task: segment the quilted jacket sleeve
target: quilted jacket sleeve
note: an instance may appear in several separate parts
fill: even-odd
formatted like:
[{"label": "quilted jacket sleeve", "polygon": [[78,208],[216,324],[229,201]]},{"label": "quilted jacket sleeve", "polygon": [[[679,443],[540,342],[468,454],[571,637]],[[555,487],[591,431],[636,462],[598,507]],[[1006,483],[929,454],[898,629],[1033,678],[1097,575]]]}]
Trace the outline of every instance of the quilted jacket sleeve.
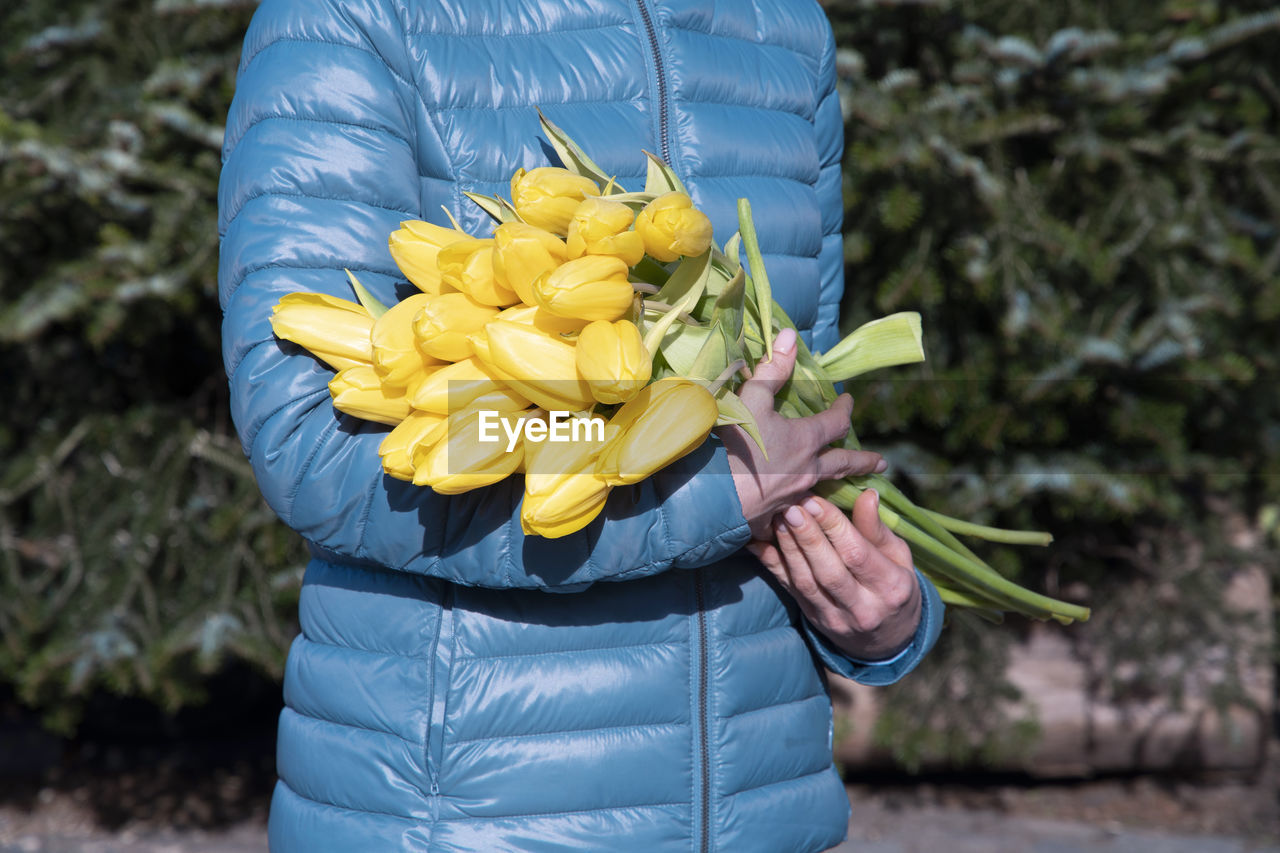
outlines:
[{"label": "quilted jacket sleeve", "polygon": [[801,616],[802,630],[806,639],[826,668],[844,677],[869,686],[882,686],[894,683],[913,670],[933,647],[939,637],[944,624],[945,606],[933,584],[917,570],[917,578],[921,592],[921,613],[919,625],[910,643],[899,653],[888,659],[872,661],[859,660],[843,654],[820,633],[808,620]]},{"label": "quilted jacket sleeve", "polygon": [[644,484],[614,491],[605,515],[579,534],[553,541],[523,536],[518,519],[522,490],[518,480],[451,498],[389,478],[381,470],[376,450],[387,428],[335,413],[326,387],[333,372],[298,349],[275,339],[268,322],[272,307],[283,294],[301,289],[350,297],[343,268],[353,270],[379,297],[391,302],[400,276],[387,251],[387,236],[404,219],[421,217],[420,177],[414,143],[423,112],[407,63],[403,29],[390,3],[354,3],[337,0],[264,0],[247,35],[227,130],[219,195],[224,353],[236,426],[268,504],[320,554],[337,560],[420,573],[476,586],[564,588],[604,579],[621,579],[709,563],[736,551],[749,537],[723,450],[712,441]]}]

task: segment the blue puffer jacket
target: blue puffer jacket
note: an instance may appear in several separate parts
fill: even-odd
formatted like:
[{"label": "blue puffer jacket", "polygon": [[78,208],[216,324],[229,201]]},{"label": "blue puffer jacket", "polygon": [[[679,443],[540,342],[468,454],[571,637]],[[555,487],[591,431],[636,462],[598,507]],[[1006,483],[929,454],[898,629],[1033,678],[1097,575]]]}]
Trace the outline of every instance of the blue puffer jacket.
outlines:
[{"label": "blue puffer jacket", "polygon": [[820,851],[843,839],[849,806],[831,760],[831,710],[818,663],[870,684],[888,683],[912,668],[937,637],[943,608],[927,582],[923,622],[911,647],[894,661],[866,664],[843,659],[822,641],[741,547],[749,537],[722,448],[714,441],[639,486],[614,491],[604,516],[580,533],[554,542],[521,535],[518,482],[448,498],[383,476],[375,450],[387,428],[335,414],[326,389],[331,372],[299,349],[274,340],[268,319],[276,299],[298,289],[350,297],[344,267],[388,302],[406,287],[387,250],[387,236],[405,218],[443,219],[444,205],[472,232],[491,227],[462,191],[505,194],[512,170],[549,163],[534,109],[538,105],[626,187],[643,185],[645,147],[673,163],[723,239],[734,231],[736,198],[751,198],[778,299],[818,348],[833,344],[841,279],[841,130],[830,28],[815,0],[264,0],[245,41],[237,92],[228,121],[220,195],[225,355],[237,425],[267,501],[312,547],[299,609],[302,629],[288,659],[269,843],[275,852],[581,850]]}]

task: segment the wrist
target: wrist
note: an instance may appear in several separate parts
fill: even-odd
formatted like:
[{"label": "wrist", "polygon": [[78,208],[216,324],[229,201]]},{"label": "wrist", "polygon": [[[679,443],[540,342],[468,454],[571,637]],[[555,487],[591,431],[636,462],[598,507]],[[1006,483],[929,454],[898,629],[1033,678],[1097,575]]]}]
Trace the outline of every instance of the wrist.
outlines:
[{"label": "wrist", "polygon": [[885,618],[875,629],[863,632],[853,632],[838,636],[827,631],[820,625],[814,626],[835,648],[852,660],[865,663],[878,663],[892,660],[900,656],[909,649],[919,629],[923,613],[922,596],[918,580],[913,576],[913,588],[910,596],[903,606]]}]

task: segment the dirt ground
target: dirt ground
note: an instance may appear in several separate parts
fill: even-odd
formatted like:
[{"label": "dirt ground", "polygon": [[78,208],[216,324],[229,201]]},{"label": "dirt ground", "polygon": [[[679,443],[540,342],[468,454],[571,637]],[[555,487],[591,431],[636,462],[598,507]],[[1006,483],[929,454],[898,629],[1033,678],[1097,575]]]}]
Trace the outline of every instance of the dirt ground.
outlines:
[{"label": "dirt ground", "polygon": [[[1263,770],[1253,778],[1175,778],[1142,777],[1032,784],[1023,779],[980,776],[916,779],[888,776],[849,779],[853,813],[849,839],[837,853],[968,853],[1104,851],[1154,853],[1280,853],[1280,744],[1273,744]],[[265,821],[274,771],[268,742],[240,743],[209,741],[179,751],[86,746],[61,759],[36,782],[11,779],[0,787],[0,853],[265,853]]]},{"label": "dirt ground", "polygon": [[[914,777],[886,775],[848,777],[852,814],[849,839],[837,853],[1017,853],[1071,853],[1081,850],[1152,853],[1280,853],[1280,744],[1271,743],[1260,769],[1254,776],[1198,777],[1135,776],[1054,783],[985,775]],[[121,742],[64,744],[34,740],[30,729],[21,737],[0,740],[0,853],[266,853],[266,813],[275,776],[271,731],[171,745]]]}]

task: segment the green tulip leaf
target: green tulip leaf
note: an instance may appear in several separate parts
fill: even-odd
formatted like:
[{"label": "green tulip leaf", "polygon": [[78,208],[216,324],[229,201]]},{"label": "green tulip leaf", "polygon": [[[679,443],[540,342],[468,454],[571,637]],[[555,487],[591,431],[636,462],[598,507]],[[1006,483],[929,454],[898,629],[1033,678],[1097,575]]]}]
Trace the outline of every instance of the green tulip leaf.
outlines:
[{"label": "green tulip leaf", "polygon": [[655,300],[671,306],[670,310],[654,323],[643,339],[649,353],[654,353],[671,325],[694,306],[704,293],[710,273],[710,250],[696,257],[685,258],[656,296]]},{"label": "green tulip leaf", "polygon": [[698,256],[683,258],[654,298],[669,305],[683,304],[681,310],[687,311],[695,305],[705,291],[710,273],[710,251]]},{"label": "green tulip leaf", "polygon": [[722,254],[725,260],[732,264],[735,269],[741,268],[740,258],[740,254],[742,239],[741,231],[736,231],[732,237],[726,243]]},{"label": "green tulip leaf", "polygon": [[509,202],[501,198],[468,192],[463,194],[487,213],[498,223],[516,222],[521,221],[519,215]]},{"label": "green tulip leaf", "polygon": [[714,380],[720,375],[733,360],[730,353],[730,343],[726,338],[726,334],[722,327],[714,326],[710,331],[691,367],[689,375],[697,379]]},{"label": "green tulip leaf", "polygon": [[645,187],[645,192],[656,196],[675,191],[689,195],[687,190],[679,177],[671,167],[651,152],[645,151],[648,162],[648,166]]},{"label": "green tulip leaf", "polygon": [[385,314],[388,308],[363,286],[352,272],[348,269],[344,269],[348,277],[357,299],[375,320]]},{"label": "green tulip leaf", "polygon": [[732,333],[732,339],[740,349],[742,345],[745,332],[744,323],[745,293],[745,275],[740,267],[737,272],[721,290],[717,297],[711,319],[713,324],[722,325]]},{"label": "green tulip leaf", "polygon": [[595,181],[603,188],[612,181],[612,177],[593,161],[586,154],[564,131],[548,119],[539,108],[538,113],[542,129],[559,156],[564,167],[570,171]]},{"label": "green tulip leaf", "polygon": [[688,376],[692,375],[693,366],[700,352],[712,335],[712,329],[708,327],[701,327],[678,323],[671,326],[665,334],[659,347],[662,355],[678,375]]},{"label": "green tulip leaf", "polygon": [[670,279],[670,273],[664,266],[646,254],[632,269],[632,278],[640,280],[661,287]]},{"label": "green tulip leaf", "polygon": [[647,192],[616,192],[609,196],[609,200],[621,203],[625,205],[634,211],[638,212],[655,198],[654,194]]},{"label": "green tulip leaf", "polygon": [[717,426],[730,425],[740,426],[753,440],[767,459],[768,455],[756,421],[752,413],[735,393],[726,386],[718,391],[716,395],[719,416],[716,422]]}]

